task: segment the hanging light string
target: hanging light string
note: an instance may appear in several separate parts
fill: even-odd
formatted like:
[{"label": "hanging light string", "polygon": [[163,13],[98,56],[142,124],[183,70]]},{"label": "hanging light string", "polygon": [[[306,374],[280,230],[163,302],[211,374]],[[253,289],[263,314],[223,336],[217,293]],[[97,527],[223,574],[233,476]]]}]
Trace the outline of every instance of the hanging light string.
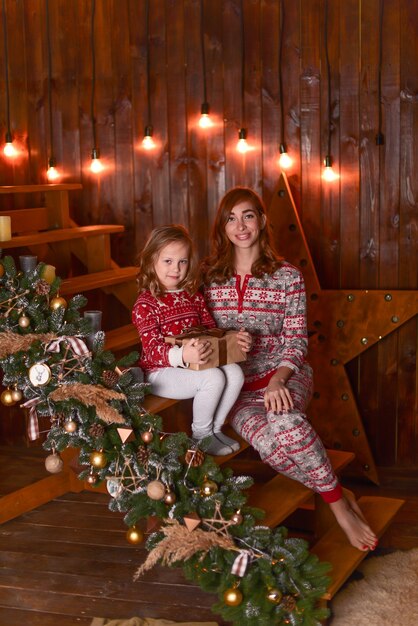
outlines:
[{"label": "hanging light string", "polygon": [[151,107],[150,84],[150,12],[149,0],[146,0],[145,10],[146,38],[147,49],[146,64],[146,78],[147,100],[147,120],[144,133],[144,137],[142,143],[143,147],[147,150],[153,149],[156,146],[152,137],[153,133],[153,129],[151,117]]},{"label": "hanging light string", "polygon": [[280,0],[279,13],[279,18],[280,22],[279,27],[279,87],[280,91],[279,96],[280,107],[281,123],[281,145],[285,146],[285,134],[284,113],[283,90],[282,62],[283,54],[283,35],[285,15],[283,0]]},{"label": "hanging light string", "polygon": [[206,60],[205,56],[204,33],[204,0],[201,0],[200,5],[200,23],[201,45],[202,66],[203,78],[203,102],[207,104],[207,96],[206,73]]},{"label": "hanging light string", "polygon": [[48,161],[48,170],[47,175],[50,180],[56,177],[54,150],[53,120],[52,113],[52,97],[51,88],[52,66],[51,43],[50,32],[49,9],[49,0],[46,0],[46,24],[47,46],[48,74],[48,97],[49,119],[50,147],[50,153]]},{"label": "hanging light string", "polygon": [[383,34],[382,31],[383,26],[384,4],[384,0],[379,0],[379,47],[378,70],[378,132],[376,136],[376,145],[384,145],[384,135],[382,131],[382,63]]},{"label": "hanging light string", "polygon": [[241,0],[241,49],[241,126],[239,130],[238,137],[237,150],[242,153],[246,153],[249,149],[247,142],[247,129],[245,125],[245,40],[244,17],[244,11],[243,0]]},{"label": "hanging light string", "polygon": [[5,140],[6,144],[4,148],[4,152],[6,156],[16,156],[16,151],[12,144],[13,139],[12,136],[10,122],[10,101],[9,78],[9,69],[8,46],[7,20],[6,5],[5,0],[2,0],[2,8],[4,43],[4,52],[5,74],[5,86],[6,108],[6,129]]},{"label": "hanging light string", "polygon": [[327,144],[327,152],[324,163],[325,165],[325,169],[323,175],[324,180],[331,182],[339,178],[339,175],[333,171],[332,166],[333,162],[331,154],[331,125],[332,121],[331,108],[331,71],[328,47],[328,0],[325,0],[324,32],[324,40],[326,61],[327,73],[327,108],[328,126],[327,133],[328,131]]},{"label": "hanging light string", "polygon": [[95,106],[95,94],[96,72],[95,40],[95,31],[94,27],[95,21],[95,14],[96,4],[95,0],[92,0],[91,23],[91,48],[92,70],[92,79],[91,102],[91,120],[92,124],[93,144],[93,152],[97,153],[97,136],[96,129]]}]

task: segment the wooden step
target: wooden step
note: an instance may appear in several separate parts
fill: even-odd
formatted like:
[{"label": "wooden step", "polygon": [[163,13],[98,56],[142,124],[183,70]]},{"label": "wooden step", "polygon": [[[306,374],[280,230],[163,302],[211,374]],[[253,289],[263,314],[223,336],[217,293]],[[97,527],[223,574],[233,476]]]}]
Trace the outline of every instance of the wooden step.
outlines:
[{"label": "wooden step", "polygon": [[53,192],[60,191],[67,191],[78,190],[82,189],[82,185],[79,183],[70,183],[66,184],[42,184],[24,185],[20,185],[0,186],[0,194],[21,193]]},{"label": "wooden step", "polygon": [[[302,484],[283,475],[277,474],[274,478],[262,485],[257,485],[256,488],[250,491],[249,504],[265,510],[266,514],[263,520],[264,524],[271,527],[275,527],[281,523],[298,508],[311,499],[313,495],[313,491]],[[331,450],[327,450],[332,465],[334,470],[337,474],[347,465],[352,461],[355,455],[350,452]]]},{"label": "wooden step", "polygon": [[105,347],[107,350],[116,351],[128,348],[137,349],[139,348],[139,338],[137,330],[133,324],[129,324],[106,332],[105,343]]},{"label": "wooden step", "polygon": [[[59,290],[61,295],[74,294],[101,288],[113,285],[134,281],[138,270],[136,267],[132,266],[92,273],[69,278],[63,280]],[[136,338],[138,343],[138,334],[136,330]]]},{"label": "wooden step", "polygon": [[123,225],[97,225],[95,226],[85,226],[74,228],[68,228],[58,229],[36,233],[12,237],[10,241],[2,241],[1,244],[2,249],[9,249],[23,247],[32,247],[36,245],[78,239],[121,233],[125,230]]},{"label": "wooden step", "polygon": [[[350,545],[344,533],[339,526],[335,523],[311,549],[312,553],[316,554],[320,560],[331,563],[332,569],[329,575],[333,579],[324,598],[329,601],[340,588],[357,566],[369,552],[363,552]],[[363,496],[357,502],[371,527],[378,537],[382,535],[396,514],[404,503],[404,500],[391,498],[368,496]]]}]

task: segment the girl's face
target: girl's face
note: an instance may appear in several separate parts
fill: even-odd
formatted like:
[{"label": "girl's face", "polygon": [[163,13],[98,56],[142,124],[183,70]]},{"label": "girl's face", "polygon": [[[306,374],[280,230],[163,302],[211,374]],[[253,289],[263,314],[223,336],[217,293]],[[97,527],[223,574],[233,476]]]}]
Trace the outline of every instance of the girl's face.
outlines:
[{"label": "girl's face", "polygon": [[254,246],[258,246],[260,230],[265,225],[265,217],[258,214],[249,201],[245,201],[236,205],[232,209],[225,227],[225,232],[228,238],[235,247],[245,249],[253,248]]},{"label": "girl's face", "polygon": [[178,286],[186,277],[189,265],[189,246],[184,242],[171,242],[164,246],[160,251],[155,262],[154,269],[160,283],[167,290],[176,290]]}]

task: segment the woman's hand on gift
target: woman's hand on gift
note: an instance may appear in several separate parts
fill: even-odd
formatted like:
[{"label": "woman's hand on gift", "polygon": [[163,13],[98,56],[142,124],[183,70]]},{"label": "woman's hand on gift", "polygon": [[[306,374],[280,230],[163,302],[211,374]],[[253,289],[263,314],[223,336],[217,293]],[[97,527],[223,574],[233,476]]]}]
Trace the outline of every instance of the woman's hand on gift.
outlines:
[{"label": "woman's hand on gift", "polygon": [[252,348],[253,343],[253,339],[250,333],[245,330],[245,328],[241,328],[237,334],[237,342],[243,352],[249,352]]},{"label": "woman's hand on gift", "polygon": [[213,351],[212,347],[210,342],[198,338],[194,338],[189,340],[184,344],[183,349],[183,360],[185,363],[198,364],[205,364],[208,360]]},{"label": "woman's hand on gift", "polygon": [[270,380],[264,394],[264,404],[267,411],[271,411],[278,413],[292,409],[294,405],[290,392],[286,384],[289,376],[293,372],[287,368],[281,368],[287,371],[284,372],[277,372]]}]

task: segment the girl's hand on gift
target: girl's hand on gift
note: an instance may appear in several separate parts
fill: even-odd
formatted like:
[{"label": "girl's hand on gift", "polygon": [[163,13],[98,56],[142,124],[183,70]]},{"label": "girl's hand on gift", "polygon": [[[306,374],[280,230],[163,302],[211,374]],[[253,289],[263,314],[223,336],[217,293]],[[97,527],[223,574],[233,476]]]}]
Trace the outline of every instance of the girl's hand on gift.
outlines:
[{"label": "girl's hand on gift", "polygon": [[210,341],[201,340],[203,339],[193,338],[195,339],[191,339],[184,344],[183,351],[183,361],[186,363],[197,364],[201,365],[207,363],[208,360],[213,351]]},{"label": "girl's hand on gift", "polygon": [[264,394],[264,404],[267,411],[272,411],[279,414],[282,410],[287,411],[293,408],[293,401],[289,390],[286,386],[286,381],[283,379],[274,379],[272,378],[269,383]]},{"label": "girl's hand on gift", "polygon": [[251,349],[253,344],[253,339],[250,333],[249,333],[244,329],[246,328],[241,328],[237,334],[237,342],[238,344],[241,348],[243,352],[250,352]]}]

